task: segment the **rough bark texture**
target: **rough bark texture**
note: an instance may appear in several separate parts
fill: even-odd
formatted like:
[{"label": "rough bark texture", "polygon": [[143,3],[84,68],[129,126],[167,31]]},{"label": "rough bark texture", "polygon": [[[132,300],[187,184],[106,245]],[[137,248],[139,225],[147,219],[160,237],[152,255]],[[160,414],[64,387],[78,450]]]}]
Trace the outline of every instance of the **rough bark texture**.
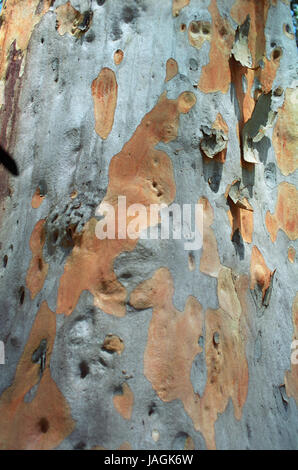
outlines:
[{"label": "rough bark texture", "polygon": [[[298,338],[296,238],[298,233],[297,200],[297,52],[288,0],[71,0],[6,0],[0,18],[0,142],[19,164],[20,176],[14,179],[0,166],[0,215],[1,231],[0,338],[5,344],[5,365],[0,365],[0,449],[297,449],[298,421],[298,365],[291,362],[291,342]],[[184,240],[99,240],[95,234],[95,210],[102,201],[115,205],[120,194],[127,197],[127,204],[202,204],[204,213],[203,249],[190,252],[184,249]],[[149,229],[150,221],[142,220],[142,229]]]}]

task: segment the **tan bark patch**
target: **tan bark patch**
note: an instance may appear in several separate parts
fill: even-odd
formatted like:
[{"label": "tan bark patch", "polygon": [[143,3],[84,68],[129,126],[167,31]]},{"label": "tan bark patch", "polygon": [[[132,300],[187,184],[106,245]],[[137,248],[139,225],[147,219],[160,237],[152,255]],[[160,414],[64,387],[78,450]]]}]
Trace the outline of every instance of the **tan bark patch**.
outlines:
[{"label": "tan bark patch", "polygon": [[30,240],[30,248],[32,252],[32,257],[30,265],[27,274],[26,280],[27,286],[30,291],[32,300],[42,288],[46,277],[48,272],[48,264],[44,262],[43,257],[43,248],[45,241],[45,236],[44,229],[45,219],[41,219],[35,226],[32,233]]},{"label": "tan bark patch", "polygon": [[38,187],[35,192],[32,199],[31,204],[32,208],[36,209],[39,208],[44,199],[44,196],[40,194],[40,188]]},{"label": "tan bark patch", "polygon": [[203,204],[203,241],[202,252],[200,262],[200,271],[213,277],[217,277],[220,271],[221,265],[218,252],[217,241],[215,235],[211,226],[213,222],[214,212],[212,207],[207,198],[203,197],[198,200],[198,204]]},{"label": "tan bark patch", "polygon": [[171,58],[167,60],[166,67],[166,75],[165,82],[169,81],[178,74],[178,65],[175,59]]},{"label": "tan bark patch", "polygon": [[291,246],[290,246],[288,250],[288,258],[291,263],[294,263],[295,262],[296,252],[295,248]]},{"label": "tan bark patch", "polygon": [[112,352],[116,352],[120,355],[121,355],[125,347],[122,339],[120,338],[116,335],[107,335],[105,338],[103,346],[103,349],[105,349],[108,351]]},{"label": "tan bark patch", "polygon": [[277,164],[283,175],[288,175],[294,172],[298,167],[298,157],[297,152],[298,144],[297,127],[298,113],[297,109],[298,95],[298,89],[293,89],[287,88],[285,95],[285,100],[283,105],[278,112],[278,119],[274,129],[272,142],[274,147],[277,160]]},{"label": "tan bark patch", "polygon": [[102,139],[106,139],[112,130],[114,120],[114,116],[117,103],[117,93],[118,87],[115,74],[110,68],[103,68],[97,78],[92,83],[92,93],[94,104],[95,130]]},{"label": "tan bark patch", "polygon": [[297,214],[298,202],[298,192],[295,187],[295,186],[283,181],[278,187],[278,191],[277,202],[274,215],[273,215],[268,211],[266,214],[266,226],[271,238],[272,242],[275,242],[279,228],[284,231],[290,240],[295,240],[298,236],[298,218]]},{"label": "tan bark patch", "polygon": [[117,49],[114,54],[114,61],[115,65],[118,65],[122,62],[124,55],[123,51],[121,49]]},{"label": "tan bark patch", "polygon": [[[291,367],[291,371],[286,371],[285,376],[285,382],[286,392],[289,397],[293,397],[298,405],[298,364],[292,363]],[[292,312],[293,326],[294,326],[293,341],[298,341],[298,294],[297,292],[293,302]],[[293,351],[292,354],[298,356],[298,353]],[[294,346],[297,352],[297,345]]]},{"label": "tan bark patch", "polygon": [[257,247],[253,246],[251,257],[250,272],[251,280],[250,289],[253,290],[257,283],[262,290],[262,296],[264,300],[265,294],[270,285],[272,276],[273,274],[267,266],[263,257],[261,253]]},{"label": "tan bark patch", "polygon": [[[3,392],[0,399],[0,411],[1,415],[0,426],[0,449],[5,450],[49,450],[58,446],[73,430],[75,424],[71,417],[69,406],[51,376],[50,369],[50,360],[56,332],[56,316],[48,307],[46,302],[43,302],[37,314],[26,345],[18,365],[12,385]],[[41,361],[33,361],[33,355],[40,345],[42,341],[46,341],[46,349],[43,370],[41,368]],[[34,386],[38,386],[36,394],[31,402],[24,402],[25,396]]]},{"label": "tan bark patch", "polygon": [[173,17],[175,17],[179,16],[180,11],[190,3],[190,0],[173,0],[172,7],[172,13]]}]

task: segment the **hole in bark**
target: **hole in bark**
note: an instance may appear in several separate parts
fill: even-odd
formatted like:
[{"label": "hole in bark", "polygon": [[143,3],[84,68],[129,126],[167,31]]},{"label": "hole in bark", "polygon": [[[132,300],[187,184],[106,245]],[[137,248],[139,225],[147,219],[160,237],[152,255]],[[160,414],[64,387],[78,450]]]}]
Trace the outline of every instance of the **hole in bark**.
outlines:
[{"label": "hole in bark", "polygon": [[122,278],[127,279],[131,278],[132,276],[132,274],[128,272],[129,273],[126,273],[122,274]]},{"label": "hole in bark", "polygon": [[42,433],[47,433],[49,429],[49,423],[47,419],[48,418],[43,417],[39,420],[38,424],[39,428]]},{"label": "hole in bark", "polygon": [[86,446],[85,442],[81,441],[75,445],[74,449],[77,450],[84,450]]},{"label": "hole in bark", "polygon": [[275,89],[274,92],[274,96],[280,96],[282,95],[284,90],[283,89],[282,87],[279,87]]},{"label": "hole in bark", "polygon": [[208,25],[204,26],[203,26],[202,30],[203,34],[208,35],[210,32],[210,26],[206,26]]},{"label": "hole in bark", "polygon": [[54,244],[56,243],[58,239],[59,233],[58,229],[56,229],[53,234],[53,235],[52,239]]},{"label": "hole in bark", "polygon": [[3,258],[3,263],[4,269],[7,265],[8,259],[8,257],[6,254]]},{"label": "hole in bark", "polygon": [[156,409],[156,407],[155,403],[151,403],[149,407],[148,414],[148,416],[150,416],[155,413]]},{"label": "hole in bark", "polygon": [[41,258],[39,258],[38,261],[38,267],[39,271],[42,271],[43,266],[43,262]]},{"label": "hole in bark", "polygon": [[89,374],[90,370],[88,365],[86,361],[83,360],[79,365],[80,371],[80,377],[83,379]]},{"label": "hole in bark", "polygon": [[181,31],[185,31],[186,30],[186,26],[184,23],[180,25],[180,29]]},{"label": "hole in bark", "polygon": [[273,50],[272,56],[273,60],[277,60],[281,57],[282,53],[281,49],[279,48],[277,48]]},{"label": "hole in bark", "polygon": [[20,305],[23,305],[25,296],[25,290],[23,286],[22,285],[19,292],[20,294]]},{"label": "hole in bark", "polygon": [[291,33],[291,29],[289,24],[286,24],[285,29],[287,33]]},{"label": "hole in bark", "polygon": [[97,4],[100,6],[104,5],[105,1],[106,0],[97,0]]},{"label": "hole in bark", "polygon": [[199,34],[200,30],[200,27],[198,23],[196,22],[192,22],[190,25],[190,31],[194,34]]},{"label": "hole in bark", "polygon": [[41,38],[41,44],[45,43],[44,42],[44,38]]}]

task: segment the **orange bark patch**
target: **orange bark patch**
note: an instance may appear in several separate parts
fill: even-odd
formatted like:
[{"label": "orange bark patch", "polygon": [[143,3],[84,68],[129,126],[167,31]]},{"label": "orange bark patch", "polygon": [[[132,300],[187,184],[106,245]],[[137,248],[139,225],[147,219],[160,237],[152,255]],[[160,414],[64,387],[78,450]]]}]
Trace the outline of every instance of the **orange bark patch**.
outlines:
[{"label": "orange bark patch", "polygon": [[131,419],[132,411],[133,409],[134,397],[133,393],[127,383],[122,384],[122,395],[116,395],[113,397],[113,401],[115,408],[118,412],[124,419],[129,420]]},{"label": "orange bark patch", "polygon": [[173,0],[172,7],[172,13],[173,17],[175,17],[179,16],[180,11],[190,3],[190,0]]},{"label": "orange bark patch", "polygon": [[26,280],[27,286],[30,291],[32,300],[42,288],[48,271],[48,264],[44,262],[43,257],[43,248],[45,241],[45,236],[44,229],[45,219],[41,219],[35,226],[32,233],[30,240],[30,248],[32,252],[32,258],[27,275]]},{"label": "orange bark patch", "polygon": [[251,55],[252,61],[251,67],[254,68],[258,67],[260,60],[262,60],[265,54],[266,41],[265,34],[265,29],[268,13],[270,6],[270,0],[257,1],[237,0],[234,4],[231,10],[231,17],[237,22],[240,27],[244,22],[249,14],[250,20],[250,25],[248,37],[248,47]]},{"label": "orange bark patch", "polygon": [[121,355],[123,351],[125,346],[124,345],[123,340],[116,335],[107,335],[105,338],[103,346],[103,350],[104,349],[111,352],[116,352],[120,355]]},{"label": "orange bark patch", "polygon": [[272,242],[275,242],[279,228],[285,232],[289,239],[294,240],[298,237],[298,218],[297,214],[298,202],[298,192],[295,187],[295,186],[283,181],[278,187],[278,194],[276,207],[273,215],[268,211],[266,214],[266,226],[271,238]]},{"label": "orange bark patch", "polygon": [[[56,316],[48,307],[46,302],[43,302],[37,314],[26,345],[18,365],[12,385],[2,393],[0,400],[0,411],[1,415],[0,428],[0,449],[5,450],[50,450],[58,446],[74,429],[74,422],[71,417],[69,406],[51,376],[50,369],[50,360],[56,332]],[[34,386],[38,387],[35,395],[32,401],[24,402],[25,396]],[[44,344],[43,351],[40,347]],[[40,349],[41,355],[37,355]]]},{"label": "orange bark patch", "polygon": [[234,32],[228,20],[221,17],[217,5],[216,0],[211,0],[209,8],[208,8],[212,17],[211,37],[210,58],[209,63],[203,67],[200,79],[198,86],[200,90],[206,93],[221,91],[223,93],[227,93],[231,82],[231,74],[229,66],[229,59],[234,39]]},{"label": "orange bark patch", "polygon": [[203,197],[198,200],[198,204],[203,204],[203,241],[202,252],[200,262],[200,271],[213,277],[217,277],[220,271],[221,265],[218,252],[217,241],[215,235],[211,226],[213,222],[214,216],[214,211],[207,198]]},{"label": "orange bark patch", "polygon": [[31,204],[32,208],[36,209],[39,208],[44,199],[44,195],[41,195],[40,190],[40,188],[38,187],[35,192],[33,196]]},{"label": "orange bark patch", "polygon": [[[155,149],[156,144],[161,141],[167,143],[173,140],[177,137],[179,121],[179,114],[188,112],[195,103],[195,96],[189,92],[184,92],[175,100],[168,100],[165,92],[160,98],[157,104],[143,119],[130,140],[126,143],[120,153],[114,156],[111,161],[109,171],[109,183],[107,193],[100,207],[107,203],[115,208],[115,240],[107,238],[101,240],[96,237],[95,230],[97,222],[94,218],[87,223],[79,243],[76,244],[66,263],[64,271],[60,281],[57,303],[57,313],[64,313],[68,315],[72,312],[83,290],[88,290],[94,295],[94,304],[106,312],[118,316],[125,316],[126,289],[119,283],[113,270],[113,261],[121,252],[134,250],[139,238],[133,239],[127,237],[127,232],[121,235],[118,223],[118,217],[126,225],[134,219],[118,211],[118,196],[125,196],[127,207],[135,203],[143,204],[147,209],[150,204],[172,203],[175,197],[175,183],[171,160],[166,153]],[[151,224],[146,216],[140,223],[140,229],[145,229]]]},{"label": "orange bark patch", "polygon": [[257,283],[262,290],[262,298],[264,299],[266,292],[270,285],[272,276],[273,274],[267,266],[263,257],[261,253],[257,247],[253,246],[251,258],[250,271],[251,280],[250,289],[253,290]]},{"label": "orange bark patch", "polygon": [[117,49],[114,54],[114,61],[115,65],[118,65],[122,62],[124,55],[123,51],[121,49]]},{"label": "orange bark patch", "polygon": [[178,74],[178,65],[176,61],[172,58],[171,58],[167,60],[166,67],[166,75],[165,82],[169,81],[170,80]]},{"label": "orange bark patch", "polygon": [[297,127],[297,121],[298,117],[297,106],[298,89],[293,89],[287,88],[285,95],[285,100],[283,105],[278,112],[278,118],[273,135],[273,143],[277,160],[277,163],[283,175],[288,175],[293,172],[298,168],[298,159],[297,150],[298,146]]},{"label": "orange bark patch", "polygon": [[[292,361],[291,371],[286,371],[285,376],[285,382],[286,392],[289,397],[293,397],[298,405],[298,366],[297,362],[298,353],[297,351],[298,347],[298,343],[294,343],[293,351],[290,355],[294,356],[295,364],[293,360]],[[293,319],[294,332],[293,337],[293,342],[298,340],[298,293],[297,293],[294,300],[292,309]]]},{"label": "orange bark patch", "polygon": [[204,318],[200,303],[193,297],[188,297],[184,313],[180,312],[173,306],[172,299],[174,291],[173,281],[169,272],[165,267],[156,271],[152,278],[140,284],[133,292],[129,302],[137,309],[153,308],[152,319],[149,327],[147,344],[144,359],[144,372],[160,399],[167,402],[177,399],[181,400],[186,411],[193,421],[195,429],[203,433],[208,448],[215,448],[214,424],[218,417],[218,413],[222,413],[226,407],[231,396],[233,402],[236,418],[240,420],[242,407],[246,399],[248,380],[248,371],[245,353],[245,343],[242,336],[242,308],[237,295],[237,291],[241,278],[237,279],[234,286],[231,270],[223,267],[219,273],[218,294],[220,309],[216,311],[208,310],[206,314],[205,324],[206,336],[206,360],[208,375],[204,393],[202,397],[194,392],[190,377],[192,363],[197,354],[203,351],[198,343],[198,338],[202,335]]},{"label": "orange bark patch", "polygon": [[291,263],[294,263],[296,255],[296,251],[294,247],[290,246],[288,250],[288,258]]},{"label": "orange bark patch", "polygon": [[118,87],[115,74],[110,68],[103,68],[97,78],[92,83],[92,93],[94,104],[95,130],[99,136],[103,139],[107,138],[112,129],[117,101],[117,93]]}]

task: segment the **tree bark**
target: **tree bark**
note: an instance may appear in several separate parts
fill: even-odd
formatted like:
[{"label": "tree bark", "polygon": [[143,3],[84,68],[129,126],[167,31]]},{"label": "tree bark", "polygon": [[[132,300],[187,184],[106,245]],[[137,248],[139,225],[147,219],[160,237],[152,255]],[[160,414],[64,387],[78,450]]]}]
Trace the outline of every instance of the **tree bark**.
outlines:
[{"label": "tree bark", "polygon": [[[297,449],[298,358],[297,225],[297,52],[289,0],[71,0],[5,0],[0,18],[0,144],[16,164],[20,176],[11,175],[4,153],[0,167],[0,235],[1,239],[0,336],[6,363],[0,365],[0,449]],[[170,227],[177,226],[177,213],[191,207],[192,227],[201,227],[203,246],[187,248],[186,237],[151,238],[157,223],[149,219],[149,209],[159,203],[169,208]],[[115,211],[115,239],[99,237],[100,217],[108,203]],[[133,221],[133,213],[122,215],[118,197],[125,197],[126,205],[141,204],[146,214]],[[142,230],[135,239],[120,235],[124,222]],[[194,217],[196,204],[202,219]]]}]

